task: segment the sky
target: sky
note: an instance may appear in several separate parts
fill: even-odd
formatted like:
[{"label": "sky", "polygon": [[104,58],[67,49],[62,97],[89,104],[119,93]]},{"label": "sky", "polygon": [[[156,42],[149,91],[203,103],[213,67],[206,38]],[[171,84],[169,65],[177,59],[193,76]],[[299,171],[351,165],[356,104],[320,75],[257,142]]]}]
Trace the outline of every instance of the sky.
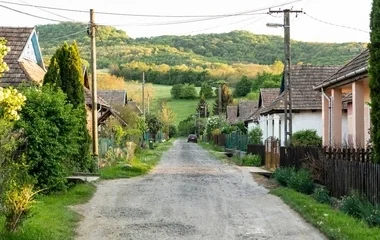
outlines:
[{"label": "sky", "polygon": [[[40,24],[50,24],[58,22],[36,18],[40,17],[60,21],[75,21],[89,23],[89,9],[95,9],[95,23],[114,26],[127,32],[129,36],[134,38],[164,35],[192,35],[206,33],[220,33],[238,30],[246,30],[258,34],[265,34],[283,36],[283,28],[270,28],[265,25],[269,23],[283,23],[283,14],[267,14],[270,7],[274,10],[286,9],[303,10],[303,13],[291,14],[290,33],[293,40],[312,42],[369,42],[369,22],[372,0],[232,0],[193,0],[189,1],[171,0],[94,0],[88,1],[82,0],[67,0],[63,1],[41,0],[0,0],[0,21],[3,26],[34,26]],[[109,12],[114,13],[177,16],[188,16],[186,17],[140,17],[109,15],[99,14],[99,12]],[[16,5],[11,3],[35,5],[88,11],[84,12],[63,11]],[[218,17],[214,15],[227,15],[231,16]],[[24,13],[35,15],[34,17]],[[4,7],[15,9],[10,10]]]}]

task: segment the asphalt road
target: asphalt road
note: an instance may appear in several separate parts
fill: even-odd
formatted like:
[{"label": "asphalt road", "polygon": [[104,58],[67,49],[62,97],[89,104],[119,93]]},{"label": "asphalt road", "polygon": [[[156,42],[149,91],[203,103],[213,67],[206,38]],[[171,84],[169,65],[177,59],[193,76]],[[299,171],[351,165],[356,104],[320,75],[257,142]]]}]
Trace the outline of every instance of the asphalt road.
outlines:
[{"label": "asphalt road", "polygon": [[140,240],[183,239],[230,240],[237,239],[241,240],[252,239],[326,239],[320,232],[308,224],[277,197],[269,194],[266,189],[258,185],[247,171],[241,168],[221,163],[196,144],[186,142],[182,140],[177,140],[169,151],[164,154],[159,165],[148,175],[136,178],[105,181],[100,182],[96,193],[90,202],[74,207],[78,212],[84,216],[77,230],[77,239],[81,240],[116,239],[136,239]]}]

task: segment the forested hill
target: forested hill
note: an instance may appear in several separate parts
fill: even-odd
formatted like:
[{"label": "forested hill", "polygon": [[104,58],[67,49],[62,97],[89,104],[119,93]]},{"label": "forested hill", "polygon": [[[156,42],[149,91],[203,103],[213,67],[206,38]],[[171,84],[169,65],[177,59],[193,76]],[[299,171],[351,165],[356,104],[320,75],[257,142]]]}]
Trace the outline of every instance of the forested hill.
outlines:
[{"label": "forested hill", "polygon": [[[229,64],[240,63],[272,64],[276,60],[283,59],[283,38],[276,36],[258,35],[245,31],[234,31],[229,33],[215,34],[201,34],[193,36],[163,36],[148,38],[139,38],[135,39],[129,38],[125,32],[114,28],[100,26],[98,34],[98,59],[100,67],[107,67],[111,64],[122,64],[133,61],[137,61],[154,64],[166,64],[171,66],[184,64],[189,66],[200,65],[205,62],[212,63],[225,63]],[[359,43],[344,43],[340,44],[330,43],[317,43],[292,41],[292,63],[304,63],[318,65],[341,65],[359,52],[360,48]],[[87,25],[78,23],[62,23],[36,26],[44,56],[49,57],[54,53],[55,49],[65,41],[77,41],[85,58],[89,58],[89,38],[86,31]]]},{"label": "forested hill", "polygon": [[[246,31],[233,31],[233,32],[218,34],[201,34],[193,36],[163,36],[148,38],[138,38],[134,42],[149,44],[160,44],[170,46],[187,51],[191,51],[202,56],[218,58],[228,62],[245,62],[263,64],[271,64],[277,59],[282,59],[284,52],[284,45],[283,38],[278,36],[264,35],[259,35]],[[358,53],[363,44],[355,43],[344,43],[340,44],[332,43],[319,43],[291,41],[292,53],[292,61],[295,63],[309,63],[315,65],[340,65]]]}]

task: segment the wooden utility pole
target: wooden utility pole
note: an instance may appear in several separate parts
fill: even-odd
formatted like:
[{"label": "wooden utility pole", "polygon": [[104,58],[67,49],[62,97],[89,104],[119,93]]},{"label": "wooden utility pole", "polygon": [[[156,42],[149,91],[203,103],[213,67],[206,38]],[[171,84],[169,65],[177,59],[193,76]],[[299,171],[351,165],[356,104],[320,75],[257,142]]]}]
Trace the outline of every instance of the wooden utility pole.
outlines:
[{"label": "wooden utility pole", "polygon": [[98,149],[98,129],[97,106],[97,80],[96,57],[96,38],[95,40],[96,32],[96,25],[94,21],[94,13],[93,9],[90,9],[90,25],[91,49],[91,57],[92,79],[92,132],[92,137],[93,143],[92,141],[93,149],[93,160],[97,165],[99,168]]},{"label": "wooden utility pole", "polygon": [[145,106],[145,74],[143,71],[142,78],[142,107],[144,120],[144,122],[146,117]]},{"label": "wooden utility pole", "polygon": [[218,102],[219,100],[218,109],[218,115],[221,115],[222,113],[222,89],[221,85],[219,85],[218,92]]},{"label": "wooden utility pole", "polygon": [[274,11],[269,9],[269,13],[284,13],[284,22],[283,26],[284,28],[284,51],[285,55],[284,64],[284,117],[285,142],[285,145],[288,146],[288,141],[292,136],[292,101],[291,86],[292,88],[291,81],[291,55],[290,32],[290,13],[294,13],[298,14],[304,12],[301,10],[295,10],[286,9],[282,10]]}]

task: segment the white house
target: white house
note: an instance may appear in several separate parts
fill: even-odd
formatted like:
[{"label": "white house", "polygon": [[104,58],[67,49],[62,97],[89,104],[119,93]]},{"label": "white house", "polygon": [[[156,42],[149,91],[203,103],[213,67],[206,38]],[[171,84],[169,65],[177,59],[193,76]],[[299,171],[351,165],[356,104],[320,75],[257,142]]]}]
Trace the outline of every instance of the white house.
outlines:
[{"label": "white house", "polygon": [[258,120],[260,115],[260,111],[271,105],[271,104],[275,98],[276,99],[280,93],[280,88],[264,88],[260,90],[259,98],[257,108],[248,118],[247,117],[244,121],[247,126],[249,132],[254,128],[260,125]]},{"label": "white house", "polygon": [[[324,66],[296,65],[291,67],[291,74],[292,114],[292,129],[293,133],[300,130],[310,129],[315,130],[319,136],[322,136],[322,129],[323,125],[322,116],[322,105],[321,101],[322,93],[314,90],[313,86],[318,84],[333,75],[338,69],[338,67]],[[260,127],[263,132],[263,138],[265,139],[272,136],[280,140],[282,147],[285,143],[284,114],[284,98],[283,87],[282,87],[280,95],[267,107],[261,109],[258,120]],[[347,124],[347,115],[342,113],[343,119],[343,124]],[[284,86],[284,82],[280,85]]]}]

